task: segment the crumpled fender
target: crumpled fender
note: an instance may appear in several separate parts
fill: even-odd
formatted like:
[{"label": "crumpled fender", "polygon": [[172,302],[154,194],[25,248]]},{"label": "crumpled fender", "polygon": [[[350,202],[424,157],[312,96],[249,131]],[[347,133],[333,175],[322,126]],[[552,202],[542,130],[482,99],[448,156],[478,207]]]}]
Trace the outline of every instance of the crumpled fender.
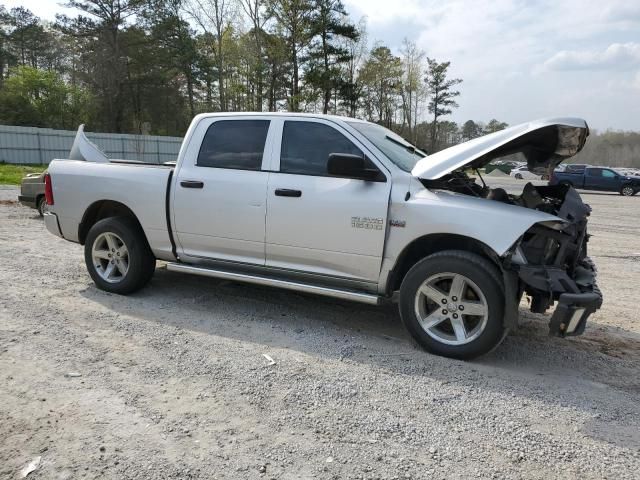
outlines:
[{"label": "crumpled fender", "polygon": [[405,228],[390,227],[386,256],[393,257],[415,239],[432,234],[454,234],[472,238],[481,242],[489,247],[499,256],[504,255],[515,242],[533,225],[540,222],[565,222],[561,218],[535,210],[486,199],[458,194],[446,191],[432,191],[425,189],[418,192],[405,202],[393,202],[390,208],[390,221],[396,220],[405,221]]}]

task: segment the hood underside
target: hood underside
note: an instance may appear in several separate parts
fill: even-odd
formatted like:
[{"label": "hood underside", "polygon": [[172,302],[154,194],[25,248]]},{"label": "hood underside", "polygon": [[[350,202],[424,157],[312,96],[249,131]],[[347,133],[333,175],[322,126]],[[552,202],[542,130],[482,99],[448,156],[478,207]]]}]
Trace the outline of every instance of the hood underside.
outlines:
[{"label": "hood underside", "polygon": [[525,157],[529,171],[541,168],[555,167],[564,160],[577,154],[584,146],[589,130],[586,122],[578,118],[554,118],[534,121],[514,126],[449,148],[428,156],[418,162],[411,171],[413,176],[428,180],[434,180],[461,168],[481,168],[495,159],[514,154],[521,154]]}]

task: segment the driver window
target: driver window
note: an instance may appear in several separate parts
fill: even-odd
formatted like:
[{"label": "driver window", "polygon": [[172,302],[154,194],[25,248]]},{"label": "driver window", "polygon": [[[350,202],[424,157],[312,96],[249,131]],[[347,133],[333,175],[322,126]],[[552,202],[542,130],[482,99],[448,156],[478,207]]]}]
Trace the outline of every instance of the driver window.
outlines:
[{"label": "driver window", "polygon": [[613,171],[609,170],[602,170],[602,176],[606,178],[614,178],[616,175]]},{"label": "driver window", "polygon": [[321,123],[301,121],[285,121],[284,125],[281,150],[280,171],[286,173],[321,176],[328,176],[327,165],[329,155],[333,153],[349,154],[364,157],[364,153],[342,134],[334,128]]}]

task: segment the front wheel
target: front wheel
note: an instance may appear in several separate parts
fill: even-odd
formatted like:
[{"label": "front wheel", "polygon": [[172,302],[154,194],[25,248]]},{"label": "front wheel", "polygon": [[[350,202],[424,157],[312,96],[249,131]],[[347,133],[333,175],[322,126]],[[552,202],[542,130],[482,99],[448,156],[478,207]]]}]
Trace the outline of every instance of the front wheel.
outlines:
[{"label": "front wheel", "polygon": [[624,186],[623,186],[620,192],[621,195],[626,196],[632,196],[636,193],[635,192],[632,186],[628,185]]},{"label": "front wheel", "polygon": [[85,243],[85,262],[89,273],[97,287],[108,292],[123,294],[129,294],[145,286],[151,278],[155,269],[155,259],[149,247],[143,232],[138,224],[130,218],[124,217],[111,217],[99,221],[92,226],[87,235]]},{"label": "front wheel", "polygon": [[469,252],[452,250],[442,252],[426,257],[411,268],[401,285],[399,307],[403,322],[416,341],[429,352],[443,356],[461,359],[469,359],[488,353],[501,342],[506,333],[503,321],[504,313],[504,293],[499,273],[493,264],[478,255]]}]

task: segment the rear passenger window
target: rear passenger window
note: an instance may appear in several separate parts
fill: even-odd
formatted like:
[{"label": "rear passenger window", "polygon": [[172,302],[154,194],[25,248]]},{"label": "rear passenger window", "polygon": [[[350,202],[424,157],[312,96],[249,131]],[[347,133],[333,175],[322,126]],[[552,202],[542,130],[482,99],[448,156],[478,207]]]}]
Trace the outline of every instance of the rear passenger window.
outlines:
[{"label": "rear passenger window", "polygon": [[295,121],[285,121],[282,140],[280,167],[280,171],[284,173],[290,173],[323,176],[328,176],[327,165],[328,158],[331,153],[342,153],[365,156],[354,144],[338,131],[327,125],[313,122]]},{"label": "rear passenger window", "polygon": [[197,160],[197,166],[249,170],[260,170],[267,135],[269,127],[269,120],[230,120],[213,122],[205,134]]}]

